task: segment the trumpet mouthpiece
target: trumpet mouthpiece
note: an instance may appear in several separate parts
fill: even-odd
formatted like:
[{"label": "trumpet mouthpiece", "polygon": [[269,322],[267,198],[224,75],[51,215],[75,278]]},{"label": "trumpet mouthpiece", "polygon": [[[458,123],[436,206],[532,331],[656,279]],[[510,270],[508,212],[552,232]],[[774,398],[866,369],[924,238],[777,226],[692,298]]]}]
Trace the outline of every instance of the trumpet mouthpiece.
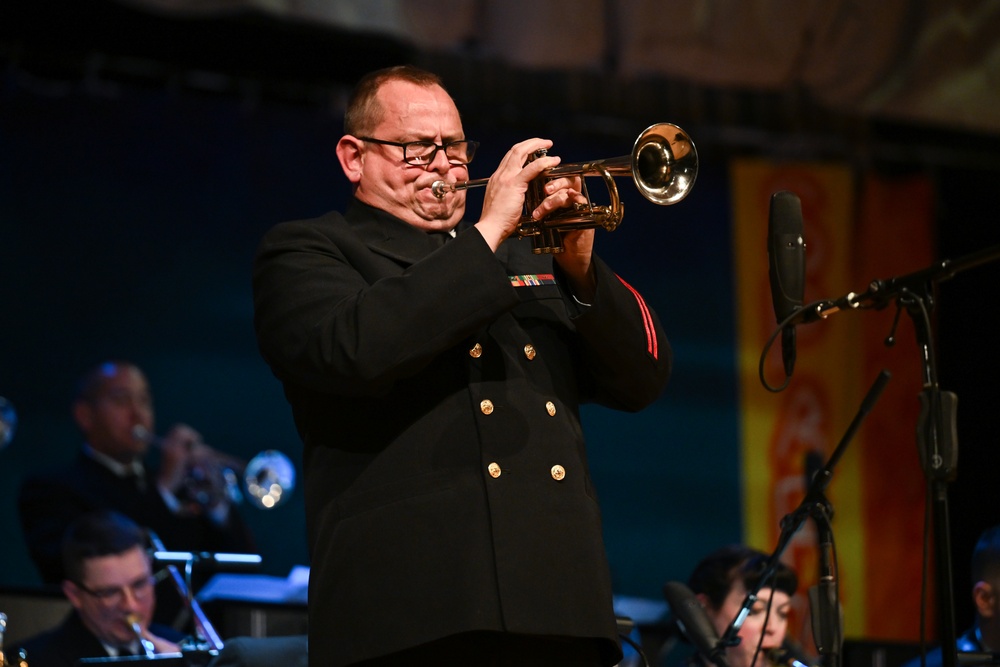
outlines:
[{"label": "trumpet mouthpiece", "polygon": [[132,428],[132,436],[138,441],[146,443],[150,443],[155,439],[152,433],[147,428],[140,424],[135,424]]},{"label": "trumpet mouthpiece", "polygon": [[434,182],[431,186],[432,191],[434,195],[438,198],[443,198],[446,193],[450,190],[449,184],[442,180],[439,180]]}]

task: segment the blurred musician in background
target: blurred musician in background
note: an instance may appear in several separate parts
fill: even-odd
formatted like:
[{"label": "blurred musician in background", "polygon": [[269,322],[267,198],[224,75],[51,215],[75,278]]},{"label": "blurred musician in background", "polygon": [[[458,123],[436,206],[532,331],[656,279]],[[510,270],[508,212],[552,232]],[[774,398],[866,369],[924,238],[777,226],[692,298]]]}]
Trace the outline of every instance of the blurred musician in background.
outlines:
[{"label": "blurred musician in background", "polygon": [[31,667],[75,667],[81,658],[168,653],[178,652],[181,634],[169,628],[151,625],[156,603],[154,579],[146,546],[147,537],[143,530],[125,516],[114,512],[102,511],[83,515],[71,525],[62,544],[63,564],[66,577],[62,582],[62,590],[74,609],[57,628],[27,640],[22,645]]},{"label": "blurred musician in background", "polygon": [[[767,565],[768,555],[743,545],[736,544],[723,547],[711,553],[698,563],[690,575],[688,586],[702,604],[720,638],[735,619],[751,589],[758,585]],[[727,648],[725,655],[730,667],[744,667],[774,665],[772,658],[787,645],[786,634],[792,597],[797,590],[798,580],[794,570],[780,562],[777,571],[768,585],[762,587],[739,632],[740,644]],[[696,663],[707,664],[702,656],[696,655]]]},{"label": "blurred musician in background", "polygon": [[[980,536],[974,549],[971,564],[971,596],[975,611],[975,624],[956,639],[956,647],[959,652],[993,654],[1000,653],[1000,526],[995,526],[984,531]],[[926,654],[924,664],[928,667],[940,667],[943,662],[942,649],[939,647]],[[903,667],[920,667],[921,661],[919,656]],[[970,664],[997,664],[996,657],[989,660],[976,661]]]},{"label": "blurred musician in background", "polygon": [[[154,532],[169,550],[253,552],[253,539],[219,480],[220,454],[204,444],[198,432],[185,425],[176,425],[161,438],[155,437],[153,400],[146,377],[134,363],[110,360],[97,366],[81,379],[72,407],[73,416],[85,439],[81,450],[70,466],[45,470],[27,477],[19,495],[19,513],[27,547],[45,582],[65,580],[60,554],[61,539],[71,522],[89,510],[110,509],[123,513],[141,526]],[[143,460],[154,444],[159,451],[159,467],[155,470],[147,467]]]}]

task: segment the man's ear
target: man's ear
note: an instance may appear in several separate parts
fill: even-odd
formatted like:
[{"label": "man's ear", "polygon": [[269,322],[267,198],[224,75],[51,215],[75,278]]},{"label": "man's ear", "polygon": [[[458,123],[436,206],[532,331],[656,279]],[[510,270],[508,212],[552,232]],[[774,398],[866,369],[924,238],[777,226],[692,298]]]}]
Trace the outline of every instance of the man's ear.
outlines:
[{"label": "man's ear", "polygon": [[73,417],[79,429],[85,433],[89,432],[93,422],[92,407],[86,400],[76,400],[72,406],[72,411]]},{"label": "man's ear", "polygon": [[82,604],[83,591],[73,582],[67,579],[62,581],[61,587],[64,594],[74,608],[79,609]]},{"label": "man's ear", "polygon": [[356,185],[360,180],[364,164],[364,158],[363,141],[350,135],[344,135],[338,142],[336,149],[336,153],[346,177],[352,183]]},{"label": "man's ear", "polygon": [[992,618],[995,614],[995,601],[996,591],[992,585],[983,581],[979,581],[974,585],[972,595],[976,610],[980,617],[987,618]]}]

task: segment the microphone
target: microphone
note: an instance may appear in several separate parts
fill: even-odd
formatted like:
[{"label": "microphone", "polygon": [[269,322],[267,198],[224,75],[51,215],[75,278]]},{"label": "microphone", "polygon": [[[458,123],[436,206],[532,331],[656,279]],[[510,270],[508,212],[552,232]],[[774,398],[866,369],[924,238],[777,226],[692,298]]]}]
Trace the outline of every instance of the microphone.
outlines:
[{"label": "microphone", "polygon": [[664,595],[672,613],[681,629],[696,648],[705,658],[719,667],[729,667],[716,630],[701,604],[688,587],[680,582],[667,582],[664,586]]},{"label": "microphone", "polygon": [[[773,307],[779,324],[803,305],[805,284],[805,245],[803,235],[803,221],[799,197],[790,191],[780,191],[772,194],[769,214],[768,237],[769,279]],[[794,325],[786,325],[782,330],[782,356],[786,377],[792,375],[796,358],[796,337]]]},{"label": "microphone", "polygon": [[782,667],[809,667],[815,663],[815,660],[807,656],[799,645],[787,637],[782,643],[780,647],[773,648],[766,651],[766,655],[771,662]]}]

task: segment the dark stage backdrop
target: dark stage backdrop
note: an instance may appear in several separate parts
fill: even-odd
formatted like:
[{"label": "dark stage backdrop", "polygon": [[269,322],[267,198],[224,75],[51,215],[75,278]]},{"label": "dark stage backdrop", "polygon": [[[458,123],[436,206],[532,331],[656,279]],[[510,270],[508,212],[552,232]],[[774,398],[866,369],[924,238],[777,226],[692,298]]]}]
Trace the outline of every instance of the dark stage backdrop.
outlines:
[{"label": "dark stage backdrop", "polygon": [[[160,430],[179,420],[198,428],[212,446],[246,457],[266,448],[280,448],[300,464],[301,448],[279,385],[257,353],[252,326],[250,268],[254,249],[265,229],[284,219],[313,216],[344,205],[349,192],[334,154],[342,119],[317,108],[252,105],[236,99],[116,87],[89,93],[66,89],[28,90],[9,81],[0,95],[0,319],[0,393],[16,406],[21,420],[13,444],[0,454],[0,533],[6,536],[0,586],[38,581],[21,539],[14,501],[24,471],[71,459],[80,441],[68,413],[73,383],[81,372],[104,358],[131,358],[146,370],[153,387]],[[698,553],[740,536],[728,199],[724,165],[707,164],[691,196],[677,207],[661,208],[644,201],[627,179],[619,182],[628,212],[619,232],[599,232],[599,250],[627,281],[644,293],[665,324],[675,348],[677,368],[668,391],[655,405],[635,416],[592,407],[585,412],[595,479],[603,503],[607,540],[619,594],[657,596],[664,580],[683,576]],[[301,487],[290,502],[270,512],[241,508],[257,536],[268,573],[283,575],[295,564],[307,563]],[[574,161],[627,154],[632,146],[554,135],[560,155]],[[507,148],[523,136],[468,127],[467,133],[485,143],[472,175],[488,176]],[[591,179],[597,200],[606,201],[599,179]],[[481,192],[470,195],[470,210],[478,214]]]}]

